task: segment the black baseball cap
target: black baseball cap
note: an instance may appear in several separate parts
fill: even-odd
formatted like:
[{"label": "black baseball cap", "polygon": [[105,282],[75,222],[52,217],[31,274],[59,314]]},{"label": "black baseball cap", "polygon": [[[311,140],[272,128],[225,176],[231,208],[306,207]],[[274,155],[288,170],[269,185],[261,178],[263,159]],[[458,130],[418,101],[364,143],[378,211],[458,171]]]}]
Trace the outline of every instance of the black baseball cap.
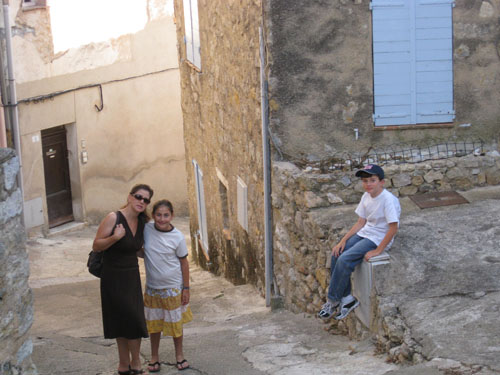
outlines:
[{"label": "black baseball cap", "polygon": [[382,180],[384,179],[384,173],[383,169],[379,166],[374,164],[369,164],[364,167],[364,168],[357,171],[355,175],[357,177],[361,177],[363,173],[364,173],[372,175],[377,175],[381,181]]}]

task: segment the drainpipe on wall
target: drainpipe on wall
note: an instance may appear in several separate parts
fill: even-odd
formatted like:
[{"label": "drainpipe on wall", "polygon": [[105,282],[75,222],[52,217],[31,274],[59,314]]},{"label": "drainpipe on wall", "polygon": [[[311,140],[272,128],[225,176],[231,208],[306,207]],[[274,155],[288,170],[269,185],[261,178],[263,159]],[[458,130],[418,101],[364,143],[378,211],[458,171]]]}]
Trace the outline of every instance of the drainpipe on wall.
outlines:
[{"label": "drainpipe on wall", "polygon": [[265,53],[263,33],[263,29],[261,26],[259,29],[260,53],[261,108],[262,124],[263,167],[264,181],[264,208],[265,242],[265,290],[266,306],[271,306],[271,287],[273,280],[273,260],[272,237],[271,204],[271,183],[270,178],[271,174],[270,157],[270,149],[268,135],[269,128],[268,117],[268,84],[266,79],[265,66]]},{"label": "drainpipe on wall", "polygon": [[4,113],[4,107],[0,105],[0,148],[6,148],[7,146],[6,128],[5,124]]},{"label": "drainpipe on wall", "polygon": [[[18,185],[21,191],[21,195],[24,203],[24,190],[22,170],[21,145],[20,138],[20,134],[18,117],[17,96],[14,75],[12,51],[12,38],[10,22],[9,0],[3,0],[3,10],[5,33],[6,47],[7,65],[9,86],[8,97],[8,108],[10,112],[11,125],[14,141],[14,146],[17,152],[20,167],[17,177]],[[22,220],[24,225],[24,215],[21,215]]]}]

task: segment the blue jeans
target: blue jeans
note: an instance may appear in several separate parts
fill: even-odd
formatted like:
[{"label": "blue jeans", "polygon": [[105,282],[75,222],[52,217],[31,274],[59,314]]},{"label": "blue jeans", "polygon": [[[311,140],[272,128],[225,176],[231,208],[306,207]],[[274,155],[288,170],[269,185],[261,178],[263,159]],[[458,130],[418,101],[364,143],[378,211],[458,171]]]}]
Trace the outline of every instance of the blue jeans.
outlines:
[{"label": "blue jeans", "polygon": [[332,302],[340,302],[342,298],[351,294],[351,282],[350,278],[351,274],[354,270],[356,265],[363,261],[364,256],[368,251],[373,250],[378,246],[369,239],[361,237],[356,234],[348,239],[342,253],[337,258],[332,254],[331,267],[331,277],[328,292],[328,299]]}]

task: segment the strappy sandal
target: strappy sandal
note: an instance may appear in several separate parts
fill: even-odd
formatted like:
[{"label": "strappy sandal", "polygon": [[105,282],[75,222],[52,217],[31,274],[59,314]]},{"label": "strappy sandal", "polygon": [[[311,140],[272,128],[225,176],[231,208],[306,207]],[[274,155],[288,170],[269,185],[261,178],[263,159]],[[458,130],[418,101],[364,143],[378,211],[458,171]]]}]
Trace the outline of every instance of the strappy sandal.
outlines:
[{"label": "strappy sandal", "polygon": [[[159,372],[161,369],[161,363],[157,361],[158,362],[150,363],[148,365],[148,371],[151,373]],[[151,369],[152,368],[154,369]]]},{"label": "strappy sandal", "polygon": [[185,367],[183,367],[183,364],[188,362],[186,361],[188,360],[184,359],[183,360],[179,362],[178,360],[176,365],[178,370],[181,371],[185,370],[189,368],[189,364]]}]

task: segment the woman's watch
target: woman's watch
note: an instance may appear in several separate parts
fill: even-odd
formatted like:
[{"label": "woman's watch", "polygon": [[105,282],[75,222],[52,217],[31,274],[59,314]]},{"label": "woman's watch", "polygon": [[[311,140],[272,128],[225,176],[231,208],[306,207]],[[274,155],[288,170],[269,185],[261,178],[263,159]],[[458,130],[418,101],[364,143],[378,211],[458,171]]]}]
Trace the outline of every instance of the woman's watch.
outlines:
[{"label": "woman's watch", "polygon": [[189,286],[185,286],[184,285],[183,290],[189,290],[190,289]]}]

